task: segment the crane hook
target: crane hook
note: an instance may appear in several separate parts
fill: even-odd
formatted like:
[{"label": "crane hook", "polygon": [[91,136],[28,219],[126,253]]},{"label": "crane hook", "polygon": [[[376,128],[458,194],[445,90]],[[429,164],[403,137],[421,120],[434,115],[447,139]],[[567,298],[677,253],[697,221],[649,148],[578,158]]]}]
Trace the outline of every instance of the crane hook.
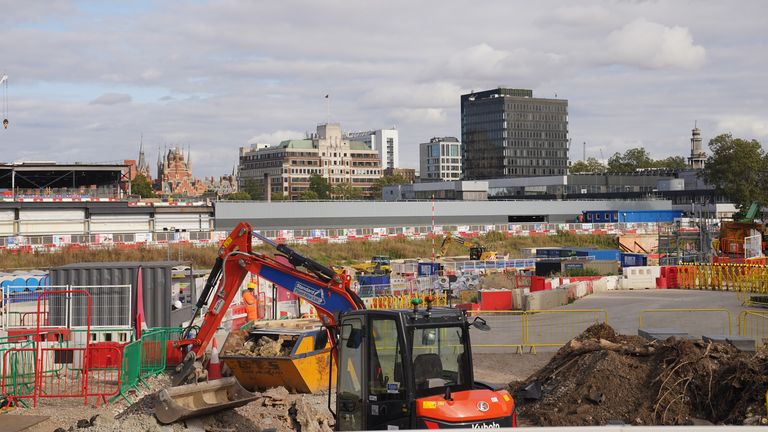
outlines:
[{"label": "crane hook", "polygon": [[9,121],[7,118],[3,120],[3,125],[4,129],[7,129],[9,125]]}]

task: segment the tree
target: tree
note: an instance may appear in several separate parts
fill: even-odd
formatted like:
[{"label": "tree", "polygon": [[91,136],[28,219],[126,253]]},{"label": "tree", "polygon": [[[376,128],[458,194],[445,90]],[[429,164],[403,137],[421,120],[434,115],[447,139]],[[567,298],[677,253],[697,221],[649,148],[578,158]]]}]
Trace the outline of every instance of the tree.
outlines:
[{"label": "tree", "polygon": [[252,200],[252,198],[250,194],[246,192],[242,191],[238,192],[236,192],[228,194],[222,197],[223,200],[227,200],[246,201]]},{"label": "tree", "polygon": [[299,193],[299,200],[319,200],[318,195],[314,190],[310,189],[307,189]]},{"label": "tree", "polygon": [[349,182],[343,182],[345,183],[340,183],[332,187],[332,193],[334,197],[339,198],[345,200],[350,200],[359,199],[362,197],[362,193],[359,189],[355,188]]},{"label": "tree", "polygon": [[655,161],[655,167],[664,169],[673,170],[681,170],[687,168],[687,163],[685,158],[681,156],[671,156],[663,159]]},{"label": "tree", "polygon": [[152,198],[156,197],[156,196],[148,179],[142,174],[137,174],[131,183],[131,190],[132,194],[137,194],[143,198]]},{"label": "tree", "polygon": [[381,197],[382,191],[384,186],[400,184],[408,184],[409,182],[405,177],[399,174],[393,175],[386,175],[379,178],[374,181],[371,188],[371,199],[377,200],[383,198]]},{"label": "tree", "polygon": [[711,154],[706,161],[704,168],[699,174],[706,182],[714,187],[717,194],[725,197],[737,205],[742,211],[746,211],[753,201],[758,203],[761,207],[768,204],[768,157],[758,141],[733,138],[731,134],[722,134],[710,140],[709,145]]},{"label": "tree", "polygon": [[278,193],[273,193],[271,196],[271,200],[274,201],[284,201],[288,199],[285,194],[281,192],[276,192]]},{"label": "tree", "polygon": [[247,193],[251,197],[248,199],[255,200],[263,200],[265,195],[264,185],[264,181],[259,181],[253,178],[247,178],[244,182],[243,188],[243,192]]},{"label": "tree", "polygon": [[643,148],[633,148],[627,150],[623,155],[617,152],[608,161],[608,172],[613,173],[627,173],[636,171],[637,169],[654,168],[654,162],[650,157],[649,153]]},{"label": "tree", "polygon": [[318,199],[325,200],[331,198],[331,186],[326,179],[317,173],[310,174],[309,182],[309,186],[308,191],[312,191],[316,196],[313,198],[306,198],[309,199]]},{"label": "tree", "polygon": [[577,161],[572,164],[569,170],[572,173],[603,173],[607,171],[607,167],[602,163],[595,158],[591,157],[584,161]]}]

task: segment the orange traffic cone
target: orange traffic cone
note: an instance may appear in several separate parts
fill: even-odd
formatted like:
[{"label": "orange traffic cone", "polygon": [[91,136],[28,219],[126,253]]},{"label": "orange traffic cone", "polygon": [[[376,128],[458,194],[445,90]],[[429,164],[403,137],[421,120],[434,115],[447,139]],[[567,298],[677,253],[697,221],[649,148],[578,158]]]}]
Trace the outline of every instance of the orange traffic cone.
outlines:
[{"label": "orange traffic cone", "polygon": [[216,339],[213,337],[213,343],[211,357],[210,361],[208,365],[208,379],[219,379],[222,377],[221,372],[221,366],[219,356],[219,351],[217,345]]}]

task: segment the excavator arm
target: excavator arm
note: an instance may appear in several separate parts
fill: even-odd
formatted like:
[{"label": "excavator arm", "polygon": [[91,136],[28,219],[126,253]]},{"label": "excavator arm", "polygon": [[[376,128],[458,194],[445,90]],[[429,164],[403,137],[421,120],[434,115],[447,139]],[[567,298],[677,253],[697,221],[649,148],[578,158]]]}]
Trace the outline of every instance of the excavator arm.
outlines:
[{"label": "excavator arm", "polygon": [[[330,331],[335,332],[335,327],[340,313],[352,310],[364,309],[364,304],[350,288],[351,278],[347,275],[338,275],[332,270],[304,256],[284,245],[279,245],[254,232],[249,224],[242,222],[234,229],[223,243],[215,263],[194,309],[194,320],[205,305],[209,304],[198,333],[193,337],[189,337],[189,327],[184,333],[184,338],[174,343],[177,348],[189,347],[190,349],[181,368],[177,370],[179,377],[174,383],[181,382],[187,375],[196,359],[202,357],[231,303],[246,277],[250,274],[256,275],[288,290],[307,301],[315,307],[323,323]],[[279,253],[275,258],[252,252],[252,239],[253,235],[275,247]],[[299,270],[302,266],[306,271]]]}]

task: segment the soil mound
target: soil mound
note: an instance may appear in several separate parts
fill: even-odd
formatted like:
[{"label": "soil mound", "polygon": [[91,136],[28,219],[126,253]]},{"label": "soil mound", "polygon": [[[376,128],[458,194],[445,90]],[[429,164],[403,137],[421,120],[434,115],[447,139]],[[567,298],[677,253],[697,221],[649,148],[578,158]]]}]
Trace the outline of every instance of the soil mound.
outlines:
[{"label": "soil mound", "polygon": [[617,335],[607,324],[596,324],[562,347],[549,363],[523,383],[509,384],[514,395],[522,388],[541,385],[541,397],[535,400],[517,399],[521,418],[539,426],[571,426],[619,423],[642,425],[685,425],[706,423],[723,424],[761,424],[766,417],[766,391],[768,387],[768,355],[764,352],[752,353],[742,352],[728,344],[707,343],[700,340],[682,340],[671,338],[663,342],[651,342],[636,336]]}]

